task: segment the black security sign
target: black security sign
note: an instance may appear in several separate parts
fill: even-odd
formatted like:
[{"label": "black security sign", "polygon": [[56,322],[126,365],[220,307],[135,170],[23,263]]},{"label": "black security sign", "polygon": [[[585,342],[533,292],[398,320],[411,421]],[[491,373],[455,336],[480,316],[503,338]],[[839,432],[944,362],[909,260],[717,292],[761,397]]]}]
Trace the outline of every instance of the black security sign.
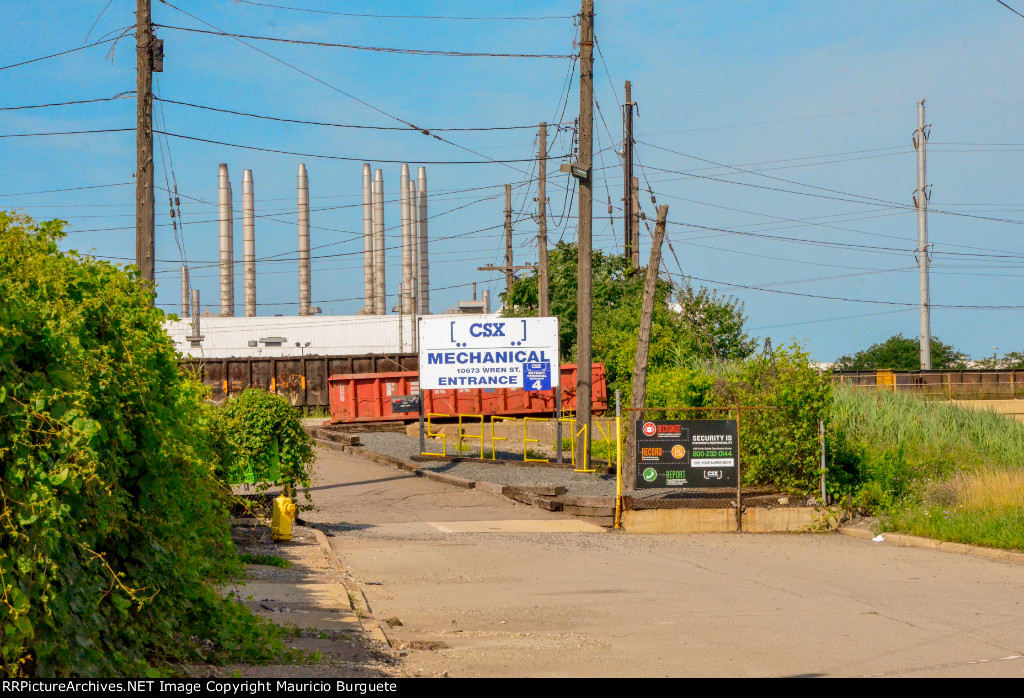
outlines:
[{"label": "black security sign", "polygon": [[738,438],[736,421],[730,420],[653,421],[641,420],[636,422],[637,435],[636,458],[636,485],[638,489],[674,487],[691,488],[724,487],[737,487]]}]

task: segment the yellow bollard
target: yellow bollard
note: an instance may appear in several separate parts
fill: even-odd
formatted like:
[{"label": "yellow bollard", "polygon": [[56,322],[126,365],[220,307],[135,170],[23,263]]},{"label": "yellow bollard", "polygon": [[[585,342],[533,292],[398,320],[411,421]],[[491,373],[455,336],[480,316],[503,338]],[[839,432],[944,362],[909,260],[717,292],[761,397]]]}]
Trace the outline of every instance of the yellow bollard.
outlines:
[{"label": "yellow bollard", "polygon": [[274,499],[271,523],[271,538],[275,541],[290,541],[292,537],[292,522],[296,513],[296,507],[291,498],[283,494]]}]

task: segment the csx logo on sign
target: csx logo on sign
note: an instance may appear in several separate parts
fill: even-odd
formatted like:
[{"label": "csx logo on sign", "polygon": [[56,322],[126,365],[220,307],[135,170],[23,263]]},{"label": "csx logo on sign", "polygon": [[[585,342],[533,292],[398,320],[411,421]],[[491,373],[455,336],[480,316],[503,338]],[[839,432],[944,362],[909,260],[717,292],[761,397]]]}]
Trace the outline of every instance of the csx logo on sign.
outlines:
[{"label": "csx logo on sign", "polygon": [[505,323],[475,323],[470,326],[469,331],[470,335],[474,337],[505,337],[504,331]]}]

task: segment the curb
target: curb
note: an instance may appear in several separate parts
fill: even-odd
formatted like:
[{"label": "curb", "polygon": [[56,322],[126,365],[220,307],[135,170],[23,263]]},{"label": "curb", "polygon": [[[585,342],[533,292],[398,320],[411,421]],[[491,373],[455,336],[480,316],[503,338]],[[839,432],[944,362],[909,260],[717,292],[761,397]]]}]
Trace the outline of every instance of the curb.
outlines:
[{"label": "curb", "polygon": [[[361,598],[365,609],[365,613],[356,613],[357,617],[364,631],[377,641],[393,647],[393,643],[383,630],[373,614],[369,603],[361,588],[343,566],[323,532],[316,528],[310,527],[323,553],[333,567],[344,575],[344,584],[350,596],[357,596]],[[358,611],[354,607],[352,611]]]},{"label": "curb", "polygon": [[[1024,553],[1013,551],[938,540],[922,537],[896,533],[883,533],[884,542],[899,547],[910,547],[936,550],[987,559],[996,560],[1018,564],[1024,564]],[[868,530],[839,527],[838,533],[863,540],[871,540],[877,535]]]}]

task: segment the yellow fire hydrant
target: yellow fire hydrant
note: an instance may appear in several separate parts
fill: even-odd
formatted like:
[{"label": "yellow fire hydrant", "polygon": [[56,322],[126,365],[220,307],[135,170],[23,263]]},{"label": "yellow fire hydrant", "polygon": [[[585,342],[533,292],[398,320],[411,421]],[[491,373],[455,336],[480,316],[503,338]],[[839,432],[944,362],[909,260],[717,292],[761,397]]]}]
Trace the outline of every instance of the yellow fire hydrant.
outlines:
[{"label": "yellow fire hydrant", "polygon": [[271,523],[271,538],[275,541],[290,541],[292,538],[292,522],[296,513],[296,506],[290,497],[285,494],[281,494],[274,500]]}]

